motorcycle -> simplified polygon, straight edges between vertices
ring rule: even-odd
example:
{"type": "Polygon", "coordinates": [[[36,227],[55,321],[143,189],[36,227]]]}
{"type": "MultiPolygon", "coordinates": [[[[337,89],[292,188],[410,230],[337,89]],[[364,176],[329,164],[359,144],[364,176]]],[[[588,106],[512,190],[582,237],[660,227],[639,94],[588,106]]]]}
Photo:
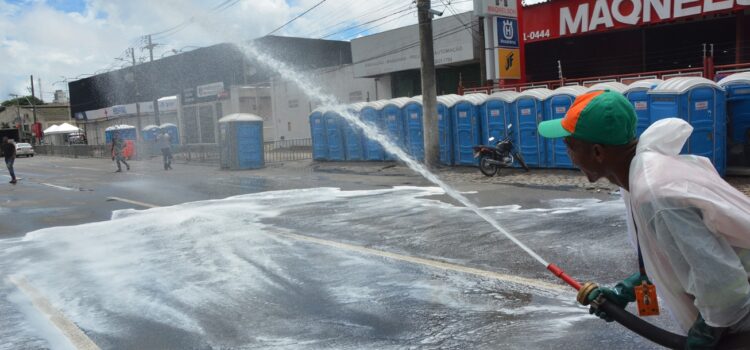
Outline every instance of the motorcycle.
{"type": "MultiPolygon", "coordinates": [[[[484,175],[490,177],[495,176],[501,167],[512,167],[515,159],[517,159],[519,163],[528,173],[529,169],[520,152],[517,151],[512,140],[512,132],[508,132],[508,136],[495,143],[495,147],[484,145],[473,146],[474,158],[479,158],[479,169],[484,175]]],[[[490,144],[495,141],[495,137],[489,137],[490,144]]],[[[510,130],[513,124],[509,124],[507,128],[510,130]]]]}

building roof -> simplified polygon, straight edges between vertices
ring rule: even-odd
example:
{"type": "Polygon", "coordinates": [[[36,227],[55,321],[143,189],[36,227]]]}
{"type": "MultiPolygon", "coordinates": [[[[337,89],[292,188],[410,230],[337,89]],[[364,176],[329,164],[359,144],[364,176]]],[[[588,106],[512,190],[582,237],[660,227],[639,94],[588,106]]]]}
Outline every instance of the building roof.
{"type": "Polygon", "coordinates": [[[471,103],[474,105],[478,106],[482,104],[487,100],[488,96],[487,94],[481,93],[473,93],[471,94],[463,95],[461,101],[466,101],[471,103]]]}
{"type": "Polygon", "coordinates": [[[567,86],[563,86],[556,89],[552,91],[549,97],[561,95],[566,95],[577,96],[585,93],[589,90],[583,86],[575,85],[571,85],[567,86]]]}
{"type": "Polygon", "coordinates": [[[625,94],[635,91],[640,91],[649,90],[657,86],[663,82],[663,80],[653,78],[655,79],[645,79],[634,82],[629,85],[623,92],[625,94]]]}
{"type": "Polygon", "coordinates": [[[443,95],[437,96],[437,100],[439,104],[442,104],[449,108],[451,107],[462,100],[462,96],[454,94],[449,94],[447,95],[443,95]]]}
{"type": "Polygon", "coordinates": [[[714,82],[710,80],[700,77],[676,77],[667,80],[658,85],[653,89],[648,92],[657,94],[664,93],[675,93],[680,94],[697,87],[712,87],[723,91],[724,89],[714,82]]]}
{"type": "Polygon", "coordinates": [[[400,97],[398,98],[394,98],[386,101],[383,107],[390,106],[388,105],[393,105],[399,108],[401,108],[411,101],[412,101],[412,98],[406,97],[400,97]]]}
{"type": "Polygon", "coordinates": [[[593,85],[586,90],[591,91],[608,90],[623,93],[628,87],[627,85],[617,82],[602,82],[593,85]]]}
{"type": "Polygon", "coordinates": [[[218,123],[241,122],[255,122],[260,121],[261,123],[264,119],[254,114],[246,113],[233,113],[235,114],[230,114],[219,119],[218,123]]]}
{"type": "Polygon", "coordinates": [[[742,72],[740,73],[735,73],[728,76],[720,80],[718,83],[719,86],[726,87],[730,85],[739,84],[750,84],[750,72],[742,72]]]}
{"type": "Polygon", "coordinates": [[[510,103],[517,97],[519,93],[515,91],[500,91],[498,92],[492,93],[492,94],[488,96],[487,101],[494,100],[498,100],[510,103]]]}
{"type": "Polygon", "coordinates": [[[537,99],[541,101],[545,100],[547,98],[552,94],[552,90],[545,88],[532,88],[534,89],[525,90],[520,93],[516,97],[514,101],[525,97],[529,97],[537,99]]]}

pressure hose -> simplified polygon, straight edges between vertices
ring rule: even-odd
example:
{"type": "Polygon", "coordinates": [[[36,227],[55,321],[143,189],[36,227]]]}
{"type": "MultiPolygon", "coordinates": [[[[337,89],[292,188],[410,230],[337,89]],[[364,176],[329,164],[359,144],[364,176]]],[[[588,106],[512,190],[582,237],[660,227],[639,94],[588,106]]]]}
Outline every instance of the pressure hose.
{"type": "MultiPolygon", "coordinates": [[[[578,302],[584,305],[589,305],[604,312],[615,321],[619,323],[635,333],[659,345],[672,349],[684,349],[686,345],[686,337],[662,329],[632,314],[615,304],[607,301],[603,294],[600,294],[598,298],[590,303],[588,301],[588,294],[599,287],[594,283],[588,282],[582,285],[554,264],[550,264],[546,267],[549,271],[572,287],[579,291],[577,298],[578,302]]],[[[750,340],[746,334],[738,335],[729,334],[723,337],[717,349],[733,350],[750,349],[750,340]]]]}

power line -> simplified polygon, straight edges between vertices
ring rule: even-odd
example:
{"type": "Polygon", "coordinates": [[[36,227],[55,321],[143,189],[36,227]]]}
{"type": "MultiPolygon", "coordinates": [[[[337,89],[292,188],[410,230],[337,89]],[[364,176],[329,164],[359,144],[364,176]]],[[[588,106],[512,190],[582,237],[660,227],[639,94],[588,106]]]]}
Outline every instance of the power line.
{"type": "Polygon", "coordinates": [[[333,21],[338,21],[334,24],[317,29],[307,35],[316,38],[333,30],[342,28],[344,26],[349,26],[358,22],[363,18],[370,17],[370,18],[378,16],[383,13],[387,13],[399,9],[406,7],[411,7],[411,3],[404,4],[405,0],[392,0],[384,5],[376,2],[374,7],[357,6],[349,12],[348,9],[338,10],[331,18],[327,18],[329,23],[333,23],[333,21]],[[358,11],[355,16],[353,11],[358,11]],[[337,20],[344,18],[344,20],[339,21],[337,20]]]}
{"type": "Polygon", "coordinates": [[[293,22],[297,19],[303,16],[314,9],[322,4],[328,0],[322,0],[315,5],[290,20],[279,27],[275,29],[265,36],[269,36],[288,25],[293,22]]]}
{"type": "Polygon", "coordinates": [[[378,18],[359,24],[349,27],[343,29],[320,37],[322,39],[324,39],[335,35],[341,33],[354,29],[364,26],[368,24],[376,22],[397,14],[402,13],[407,11],[411,11],[414,12],[414,9],[410,8],[406,8],[378,18]]]}

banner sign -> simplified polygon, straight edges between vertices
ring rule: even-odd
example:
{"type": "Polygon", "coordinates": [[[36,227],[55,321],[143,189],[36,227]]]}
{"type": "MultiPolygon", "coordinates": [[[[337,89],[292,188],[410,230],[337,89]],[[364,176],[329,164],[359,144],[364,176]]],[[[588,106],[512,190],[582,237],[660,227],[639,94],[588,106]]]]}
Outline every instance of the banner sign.
{"type": "Polygon", "coordinates": [[[556,0],[540,5],[524,8],[524,19],[522,37],[525,42],[532,42],[553,39],[592,32],[598,32],[635,26],[639,26],[687,18],[698,17],[711,14],[723,13],[750,8],[750,0],[569,0],[556,0]]]}
{"type": "Polygon", "coordinates": [[[515,48],[514,49],[504,48],[497,48],[498,66],[498,70],[500,79],[520,79],[521,75],[520,60],[520,54],[519,49],[515,48]]]}
{"type": "Polygon", "coordinates": [[[517,48],[519,47],[518,34],[518,23],[516,19],[500,17],[496,17],[497,39],[497,46],[502,47],[517,48]]]}
{"type": "Polygon", "coordinates": [[[481,17],[500,16],[518,18],[518,8],[516,0],[474,0],[474,12],[476,16],[481,17]]]}

